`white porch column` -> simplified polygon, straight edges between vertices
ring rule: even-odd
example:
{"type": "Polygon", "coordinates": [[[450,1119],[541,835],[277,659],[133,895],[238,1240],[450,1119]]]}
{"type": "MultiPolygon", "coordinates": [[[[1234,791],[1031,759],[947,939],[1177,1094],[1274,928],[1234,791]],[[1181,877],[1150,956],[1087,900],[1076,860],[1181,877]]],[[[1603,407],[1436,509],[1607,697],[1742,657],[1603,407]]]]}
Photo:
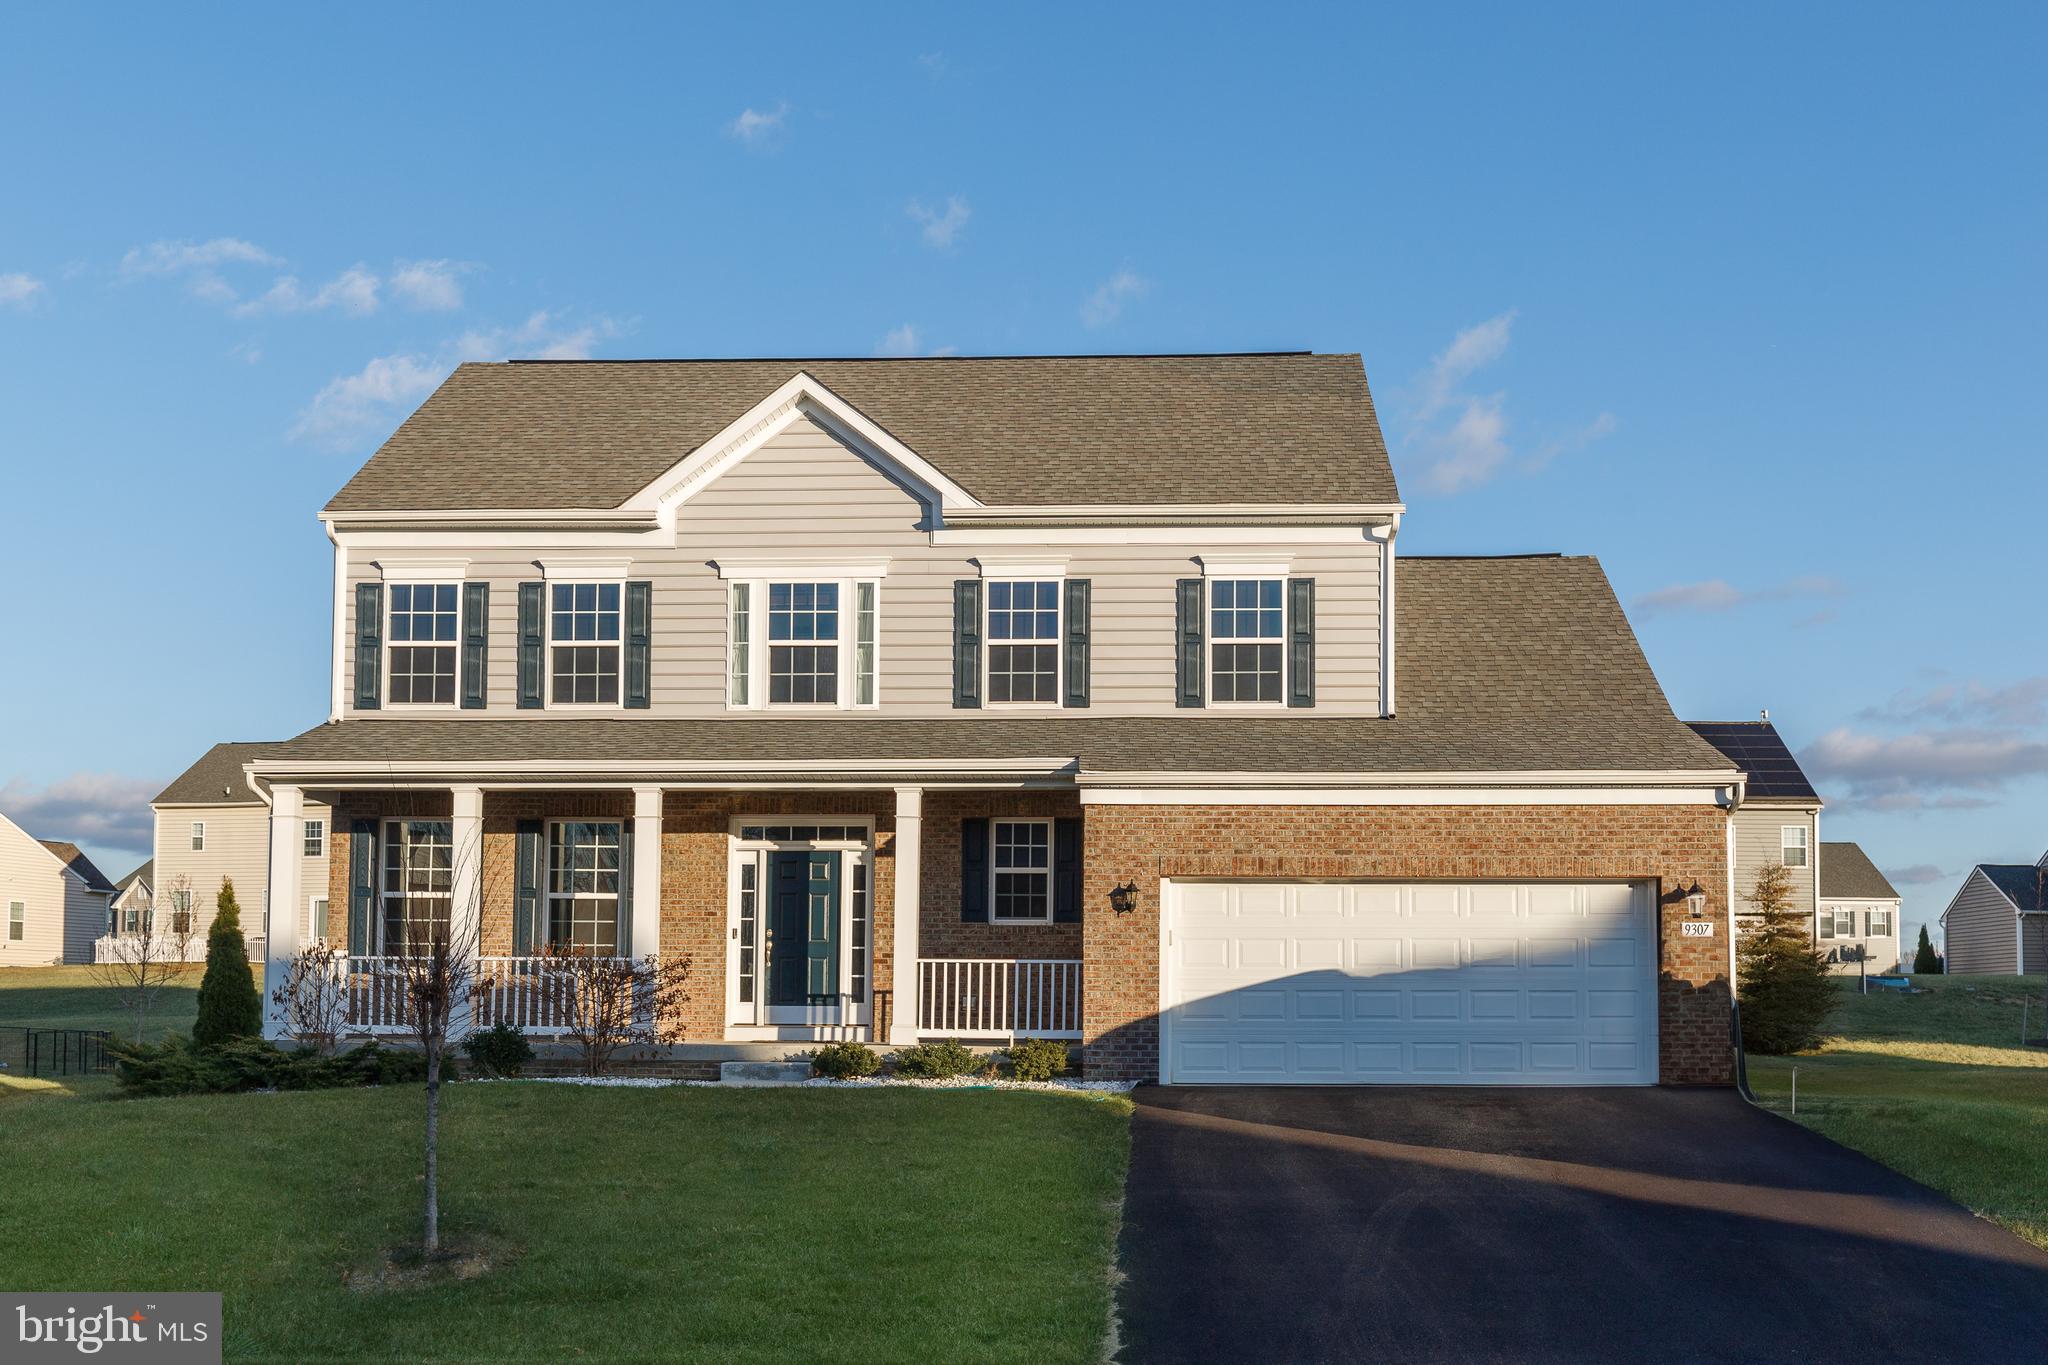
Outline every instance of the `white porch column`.
{"type": "Polygon", "coordinates": [[[276,1040],[289,1038],[288,1012],[271,996],[288,978],[290,965],[300,948],[300,875],[304,843],[302,790],[295,786],[277,786],[272,789],[267,881],[264,911],[266,947],[264,975],[261,982],[265,1038],[276,1040]]]}
{"type": "Polygon", "coordinates": [[[893,1045],[912,1045],[918,1040],[920,882],[922,836],[922,789],[903,786],[895,790],[892,1009],[888,1042],[893,1045]]]}
{"type": "MultiPolygon", "coordinates": [[[[482,953],[481,930],[483,877],[483,793],[479,787],[470,786],[451,789],[451,877],[450,944],[452,961],[468,960],[468,972],[473,986],[482,953]]],[[[448,1031],[450,1039],[464,1037],[472,1028],[473,1002],[467,992],[451,1006],[448,1031]]]]}
{"type": "Polygon", "coordinates": [[[663,792],[659,787],[634,788],[634,845],[632,875],[631,943],[623,946],[633,958],[644,959],[657,955],[660,946],[663,792]]]}

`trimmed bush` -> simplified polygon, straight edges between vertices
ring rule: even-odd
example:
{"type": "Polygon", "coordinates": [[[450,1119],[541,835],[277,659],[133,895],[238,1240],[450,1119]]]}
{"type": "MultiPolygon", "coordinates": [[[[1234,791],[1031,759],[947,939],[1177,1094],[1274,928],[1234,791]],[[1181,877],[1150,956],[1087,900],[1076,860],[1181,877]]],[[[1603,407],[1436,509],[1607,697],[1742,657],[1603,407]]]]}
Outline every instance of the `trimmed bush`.
{"type": "Polygon", "coordinates": [[[1010,1047],[1007,1052],[1014,1080],[1040,1082],[1052,1080],[1066,1072],[1069,1066],[1069,1049],[1065,1042],[1046,1039],[1023,1039],[1010,1047]]]}
{"type": "Polygon", "coordinates": [[[816,1050],[810,1058],[814,1074],[838,1080],[856,1079],[874,1075],[880,1068],[880,1059],[872,1049],[858,1042],[843,1041],[825,1045],[816,1050]]]}
{"type": "Polygon", "coordinates": [[[234,1039],[259,1037],[262,1028],[261,999],[255,987],[232,881],[224,878],[217,900],[217,915],[209,931],[206,967],[199,992],[197,1014],[192,1036],[194,1044],[202,1048],[217,1047],[234,1039]]]}
{"type": "Polygon", "coordinates": [[[981,1074],[992,1070],[994,1064],[955,1041],[924,1042],[895,1052],[891,1059],[895,1075],[916,1079],[943,1079],[957,1076],[981,1074]]]}
{"type": "MultiPolygon", "coordinates": [[[[137,1097],[240,1092],[258,1090],[304,1090],[422,1082],[425,1075],[425,1060],[416,1052],[381,1048],[376,1042],[330,1055],[305,1047],[288,1052],[263,1039],[235,1039],[217,1048],[201,1048],[175,1035],[160,1045],[138,1045],[109,1040],[109,1049],[116,1057],[118,1086],[125,1095],[137,1097]]],[[[444,1062],[444,1079],[456,1079],[451,1060],[444,1062]]]]}
{"type": "Polygon", "coordinates": [[[525,1065],[532,1061],[535,1054],[525,1035],[501,1019],[489,1028],[471,1032],[461,1045],[472,1065],[480,1074],[507,1078],[520,1076],[525,1065]]]}

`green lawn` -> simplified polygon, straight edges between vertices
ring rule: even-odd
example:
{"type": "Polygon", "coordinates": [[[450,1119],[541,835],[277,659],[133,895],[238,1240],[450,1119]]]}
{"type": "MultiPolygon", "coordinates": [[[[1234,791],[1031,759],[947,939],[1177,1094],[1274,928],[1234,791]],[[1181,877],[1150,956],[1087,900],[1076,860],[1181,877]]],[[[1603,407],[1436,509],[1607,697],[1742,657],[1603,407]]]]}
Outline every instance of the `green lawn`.
{"type": "Polygon", "coordinates": [[[1817,1052],[1784,1058],[1749,1057],[1749,1078],[1760,1101],[1776,1112],[1789,1113],[1793,1070],[1797,1068],[1798,1121],[1946,1193],[1969,1208],[2048,1248],[2048,1165],[2040,1157],[2048,1142],[2048,1047],[2021,1045],[2022,1020],[2037,1045],[2048,1030],[2048,982],[2036,977],[1915,977],[1928,993],[1905,997],[1883,994],[1858,995],[1851,980],[1830,1026],[1835,1035],[1817,1052]]]}
{"type": "MultiPolygon", "coordinates": [[[[0,967],[0,1025],[30,1025],[55,1028],[106,1029],[131,1038],[135,1031],[135,1015],[118,1004],[119,990],[105,986],[92,966],[0,967]]],[[[197,991],[204,969],[201,963],[177,966],[149,1013],[145,1034],[150,1041],[159,1040],[166,1031],[189,1032],[197,1016],[197,991]]],[[[262,967],[252,967],[260,988],[262,967]]]]}
{"type": "Polygon", "coordinates": [[[0,1239],[11,1289],[220,1289],[224,1294],[229,1359],[530,1359],[1098,1361],[1110,1302],[1110,1264],[1128,1146],[1129,1102],[997,1091],[597,1089],[533,1082],[450,1086],[443,1116],[444,1216],[452,1238],[487,1250],[494,1265],[473,1280],[394,1288],[381,1276],[382,1250],[417,1238],[422,1091],[415,1088],[0,1106],[0,1144],[9,1154],[9,1198],[0,1201],[0,1239]]]}

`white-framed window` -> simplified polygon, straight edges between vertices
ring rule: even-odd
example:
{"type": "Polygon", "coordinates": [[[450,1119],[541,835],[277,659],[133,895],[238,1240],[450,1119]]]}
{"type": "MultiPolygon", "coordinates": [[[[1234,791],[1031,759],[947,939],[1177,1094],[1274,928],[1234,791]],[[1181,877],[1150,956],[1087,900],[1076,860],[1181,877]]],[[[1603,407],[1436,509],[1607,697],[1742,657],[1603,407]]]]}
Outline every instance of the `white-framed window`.
{"type": "Polygon", "coordinates": [[[455,706],[457,699],[459,608],[459,585],[454,583],[394,583],[387,588],[387,701],[393,705],[455,706]]]}
{"type": "Polygon", "coordinates": [[[20,942],[25,938],[25,902],[12,900],[9,904],[8,929],[8,937],[10,941],[20,942]]]}
{"type": "Polygon", "coordinates": [[[190,846],[192,851],[205,851],[206,826],[204,821],[193,821],[190,828],[190,846]]]}
{"type": "Polygon", "coordinates": [[[732,582],[728,608],[728,702],[734,708],[789,707],[873,707],[878,701],[879,583],[872,579],[762,579],[732,582]]]}
{"type": "Polygon", "coordinates": [[[1056,580],[991,580],[985,586],[986,697],[991,705],[1022,704],[1059,704],[1060,670],[1061,583],[1056,580]]]}
{"type": "Polygon", "coordinates": [[[550,947],[582,949],[603,956],[617,955],[622,843],[622,826],[617,822],[557,821],[549,824],[549,838],[544,942],[550,947]]]}
{"type": "Polygon", "coordinates": [[[1867,936],[1874,937],[1889,937],[1895,933],[1894,912],[1887,908],[1870,908],[1866,914],[1867,936]]]}
{"type": "Polygon", "coordinates": [[[769,583],[767,596],[768,696],[769,705],[837,705],[838,700],[841,619],[838,583],[769,583]]]}
{"type": "Polygon", "coordinates": [[[1788,867],[1805,867],[1808,861],[1808,829],[1802,825],[1787,825],[1781,827],[1781,856],[1783,864],[1788,867]]]}
{"type": "Polygon", "coordinates": [[[1854,908],[1822,908],[1818,913],[1818,936],[1824,940],[1857,938],[1857,917],[1854,908]]]}
{"type": "Polygon", "coordinates": [[[307,857],[323,857],[325,852],[325,818],[305,820],[303,834],[303,855],[307,857]]]}
{"type": "Polygon", "coordinates": [[[549,645],[550,704],[557,706],[617,706],[620,700],[623,583],[616,582],[550,582],[549,645]]]}
{"type": "Polygon", "coordinates": [[[309,897],[306,943],[315,944],[327,939],[329,898],[325,896],[309,897]]]}
{"type": "Polygon", "coordinates": [[[995,923],[1026,923],[1049,922],[1053,915],[1051,878],[1052,822],[1048,820],[995,820],[992,828],[990,915],[995,923]]]}
{"type": "Polygon", "coordinates": [[[752,601],[752,583],[736,582],[730,586],[730,632],[728,670],[729,678],[729,705],[736,707],[750,706],[749,688],[753,632],[752,601]]]}
{"type": "Polygon", "coordinates": [[[1285,631],[1284,580],[1277,578],[1211,578],[1207,582],[1209,604],[1210,700],[1217,704],[1284,705],[1285,631]]]}
{"type": "Polygon", "coordinates": [[[409,944],[422,946],[448,930],[452,905],[453,842],[450,820],[386,820],[382,845],[383,868],[380,892],[379,951],[390,956],[405,953],[409,944]]]}
{"type": "Polygon", "coordinates": [[[187,890],[179,890],[172,893],[172,928],[174,933],[180,934],[189,933],[192,922],[192,911],[191,892],[187,890]]]}

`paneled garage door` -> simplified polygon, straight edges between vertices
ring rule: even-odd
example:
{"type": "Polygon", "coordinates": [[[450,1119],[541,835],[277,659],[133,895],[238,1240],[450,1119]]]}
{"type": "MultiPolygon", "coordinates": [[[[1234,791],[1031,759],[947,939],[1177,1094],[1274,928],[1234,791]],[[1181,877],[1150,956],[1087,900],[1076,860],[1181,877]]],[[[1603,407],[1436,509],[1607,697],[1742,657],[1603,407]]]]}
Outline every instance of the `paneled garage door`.
{"type": "Polygon", "coordinates": [[[1168,888],[1163,1078],[1175,1083],[1652,1084],[1657,1080],[1654,917],[1647,885],[1615,883],[1461,883],[1175,882],[1168,888]]]}

